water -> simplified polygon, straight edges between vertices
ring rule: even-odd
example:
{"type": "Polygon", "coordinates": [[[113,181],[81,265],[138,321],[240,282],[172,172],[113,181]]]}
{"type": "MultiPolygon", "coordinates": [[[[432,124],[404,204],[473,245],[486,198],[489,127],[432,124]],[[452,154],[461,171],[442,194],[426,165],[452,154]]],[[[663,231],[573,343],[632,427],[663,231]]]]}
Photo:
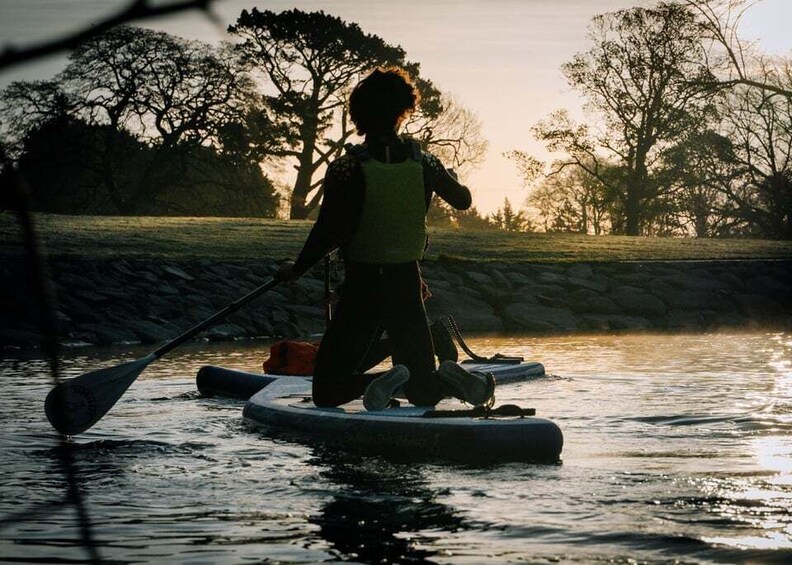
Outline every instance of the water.
{"type": "MultiPolygon", "coordinates": [[[[579,562],[790,563],[792,552],[792,333],[743,334],[470,339],[474,351],[511,353],[542,361],[557,377],[498,388],[498,401],[536,407],[539,415],[554,419],[566,434],[563,461],[560,465],[507,464],[484,468],[430,464],[404,464],[271,438],[241,421],[241,403],[199,398],[193,376],[203,363],[255,371],[264,357],[265,344],[184,347],[150,367],[99,425],[73,441],[80,476],[102,558],[118,562],[233,563],[270,561],[311,563],[316,561],[478,563],[499,562],[579,562]]],[[[0,360],[0,454],[0,517],[61,500],[66,492],[54,435],[43,416],[42,401],[49,386],[44,361],[32,358],[0,360]]],[[[0,562],[75,562],[85,559],[73,508],[63,504],[0,526],[0,562]]],[[[68,375],[142,356],[148,349],[73,350],[64,361],[68,375]]]]}

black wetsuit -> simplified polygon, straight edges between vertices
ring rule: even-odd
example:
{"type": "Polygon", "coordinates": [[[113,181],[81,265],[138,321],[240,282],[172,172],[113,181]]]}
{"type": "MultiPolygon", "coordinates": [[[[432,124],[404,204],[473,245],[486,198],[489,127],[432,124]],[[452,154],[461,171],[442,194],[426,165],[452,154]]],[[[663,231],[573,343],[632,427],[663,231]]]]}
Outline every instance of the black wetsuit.
{"type": "MultiPolygon", "coordinates": [[[[315,367],[313,382],[313,399],[318,406],[338,406],[360,397],[375,374],[365,373],[364,359],[386,330],[392,349],[393,363],[406,365],[411,375],[405,389],[408,400],[415,405],[435,405],[445,394],[435,373],[436,368],[431,335],[423,303],[421,277],[417,261],[395,264],[363,264],[345,260],[345,277],[335,314],[322,340],[315,367]]],[[[324,180],[324,199],[316,222],[294,266],[294,272],[301,274],[334,248],[341,248],[342,254],[354,235],[361,215],[365,193],[365,179],[360,163],[354,156],[347,155],[330,164],[324,180]]],[[[425,195],[427,210],[434,193],[457,209],[467,209],[472,201],[469,190],[454,179],[434,156],[425,153],[422,160],[425,195]]],[[[389,146],[390,163],[402,162],[409,157],[409,144],[399,141],[389,146]]],[[[372,159],[386,161],[385,145],[369,140],[368,151],[372,159]]]]}

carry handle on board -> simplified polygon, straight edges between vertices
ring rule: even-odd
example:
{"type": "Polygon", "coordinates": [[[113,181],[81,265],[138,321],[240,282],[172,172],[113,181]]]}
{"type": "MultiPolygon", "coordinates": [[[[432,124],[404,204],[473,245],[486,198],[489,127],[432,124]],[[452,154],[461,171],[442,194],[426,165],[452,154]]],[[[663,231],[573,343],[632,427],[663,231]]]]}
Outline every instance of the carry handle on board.
{"type": "Polygon", "coordinates": [[[48,419],[56,430],[65,435],[76,435],[90,428],[107,413],[148,365],[166,354],[261,295],[278,286],[282,281],[273,279],[267,283],[263,284],[143,358],[112,367],[92,371],[60,383],[51,390],[45,400],[45,412],[48,419]]]}

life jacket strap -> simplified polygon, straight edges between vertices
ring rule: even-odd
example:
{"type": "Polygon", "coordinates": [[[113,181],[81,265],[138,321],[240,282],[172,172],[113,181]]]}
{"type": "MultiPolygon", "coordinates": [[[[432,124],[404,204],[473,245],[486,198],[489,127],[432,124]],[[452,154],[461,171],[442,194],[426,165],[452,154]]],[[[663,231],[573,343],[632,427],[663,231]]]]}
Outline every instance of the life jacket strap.
{"type": "MultiPolygon", "coordinates": [[[[360,162],[364,162],[370,160],[372,157],[368,147],[366,144],[358,144],[346,143],[344,146],[346,153],[354,157],[360,162]]],[[[406,141],[408,148],[408,157],[414,161],[418,162],[422,162],[423,156],[423,152],[419,143],[413,139],[407,139],[406,141]]]]}

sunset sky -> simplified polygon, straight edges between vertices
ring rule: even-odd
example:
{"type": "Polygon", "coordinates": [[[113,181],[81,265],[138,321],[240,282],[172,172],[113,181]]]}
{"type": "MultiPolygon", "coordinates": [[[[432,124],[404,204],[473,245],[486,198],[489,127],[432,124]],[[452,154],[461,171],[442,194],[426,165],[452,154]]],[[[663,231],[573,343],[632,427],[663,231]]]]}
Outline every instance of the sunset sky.
{"type": "MultiPolygon", "coordinates": [[[[423,74],[479,116],[490,146],[485,163],[465,179],[474,191],[475,205],[483,212],[492,212],[507,196],[515,205],[521,205],[527,193],[513,165],[501,155],[505,150],[524,149],[546,159],[542,147],[530,138],[530,127],[556,108],[567,107],[581,118],[581,99],[568,87],[558,67],[587,46],[586,29],[592,15],[653,2],[627,0],[407,0],[398,3],[391,0],[329,0],[252,2],[248,0],[218,1],[214,9],[224,25],[214,24],[198,13],[146,22],[146,26],[188,38],[214,43],[228,39],[223,26],[234,21],[242,9],[255,7],[277,11],[296,7],[305,11],[322,10],[359,24],[364,31],[378,34],[388,42],[403,46],[410,60],[421,62],[423,74]]],[[[0,0],[0,37],[3,42],[19,45],[75,29],[128,3],[115,0],[0,0]]],[[[792,0],[764,0],[749,12],[742,31],[745,36],[757,39],[764,50],[779,54],[791,54],[792,38],[787,26],[792,19],[792,0]]],[[[63,68],[65,57],[59,56],[0,75],[0,88],[18,79],[48,78],[63,68]]]]}

